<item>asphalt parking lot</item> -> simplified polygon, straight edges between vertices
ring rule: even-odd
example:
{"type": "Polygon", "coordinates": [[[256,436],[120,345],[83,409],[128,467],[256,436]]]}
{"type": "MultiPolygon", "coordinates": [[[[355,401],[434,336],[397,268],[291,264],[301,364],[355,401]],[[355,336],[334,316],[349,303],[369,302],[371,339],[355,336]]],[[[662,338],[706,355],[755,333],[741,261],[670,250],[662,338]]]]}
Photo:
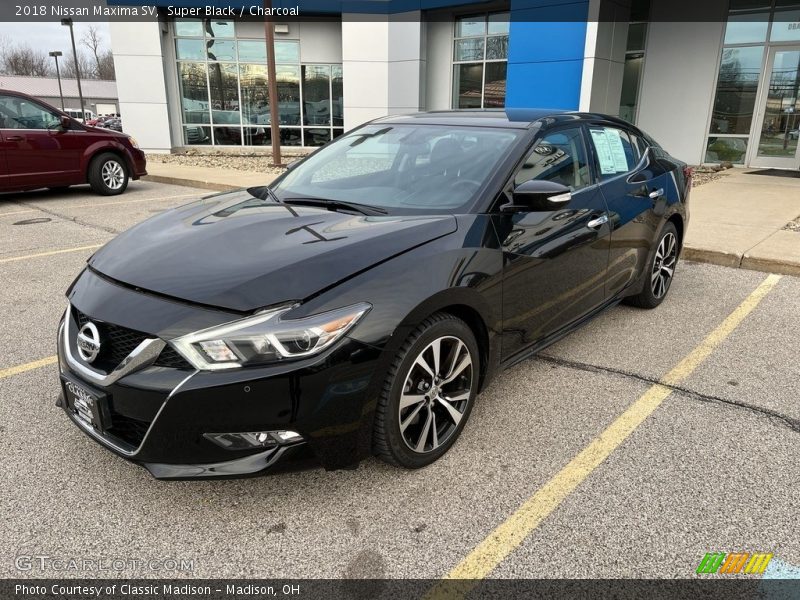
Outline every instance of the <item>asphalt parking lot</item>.
{"type": "Polygon", "coordinates": [[[353,471],[327,472],[317,469],[246,480],[162,482],[90,441],[54,405],[58,391],[54,340],[57,322],[65,307],[64,292],[90,253],[117,233],[148,216],[208,192],[149,182],[133,182],[125,195],[109,200],[77,187],[63,193],[37,192],[0,196],[0,350],[0,467],[3,477],[0,537],[0,577],[62,577],[67,576],[330,578],[440,578],[448,575],[508,578],[689,578],[706,552],[773,552],[771,567],[800,574],[798,437],[800,433],[800,278],[682,262],[667,301],[654,312],[618,306],[543,353],[506,371],[481,395],[460,440],[449,454],[429,468],[414,472],[398,470],[372,458],[353,471]],[[99,559],[191,560],[191,571],[125,570],[108,573],[19,568],[20,555],[99,559]],[[600,459],[586,460],[585,448],[598,450],[600,459]]]}

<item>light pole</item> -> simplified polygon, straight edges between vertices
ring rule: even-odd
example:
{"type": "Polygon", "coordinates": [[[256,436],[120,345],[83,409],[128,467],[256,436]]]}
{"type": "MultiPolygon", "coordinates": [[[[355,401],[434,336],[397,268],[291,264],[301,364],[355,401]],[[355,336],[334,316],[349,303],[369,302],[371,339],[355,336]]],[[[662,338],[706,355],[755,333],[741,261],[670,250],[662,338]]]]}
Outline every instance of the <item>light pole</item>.
{"type": "Polygon", "coordinates": [[[55,59],[55,63],[58,83],[59,91],[61,102],[62,111],[65,110],[63,93],[58,62],[58,58],[64,54],[60,51],[52,51],[48,54],[55,59]]]}
{"type": "Polygon", "coordinates": [[[265,39],[267,54],[268,88],[268,95],[270,107],[270,124],[272,148],[273,166],[281,166],[281,159],[279,119],[279,101],[277,85],[275,60],[274,51],[275,47],[274,32],[274,23],[270,14],[272,5],[271,0],[263,0],[265,32],[265,39]]]}
{"type": "Polygon", "coordinates": [[[68,26],[70,30],[71,42],[75,67],[75,71],[77,83],[80,104],[81,118],[81,122],[84,122],[86,117],[84,109],[84,105],[79,69],[79,64],[75,41],[73,26],[73,22],[71,18],[64,19],[61,19],[61,26],[68,26]]]}

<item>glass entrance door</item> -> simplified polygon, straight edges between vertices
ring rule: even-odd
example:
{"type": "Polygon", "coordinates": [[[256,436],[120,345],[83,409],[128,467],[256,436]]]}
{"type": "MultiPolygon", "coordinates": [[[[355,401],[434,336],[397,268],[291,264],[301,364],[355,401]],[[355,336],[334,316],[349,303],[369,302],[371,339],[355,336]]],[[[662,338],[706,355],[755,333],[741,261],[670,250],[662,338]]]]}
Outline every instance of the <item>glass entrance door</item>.
{"type": "Polygon", "coordinates": [[[757,146],[750,166],[773,168],[800,168],[800,155],[798,151],[800,132],[800,45],[791,47],[773,47],[770,52],[767,65],[768,70],[760,99],[759,115],[760,119],[760,128],[756,136],[757,146]]]}

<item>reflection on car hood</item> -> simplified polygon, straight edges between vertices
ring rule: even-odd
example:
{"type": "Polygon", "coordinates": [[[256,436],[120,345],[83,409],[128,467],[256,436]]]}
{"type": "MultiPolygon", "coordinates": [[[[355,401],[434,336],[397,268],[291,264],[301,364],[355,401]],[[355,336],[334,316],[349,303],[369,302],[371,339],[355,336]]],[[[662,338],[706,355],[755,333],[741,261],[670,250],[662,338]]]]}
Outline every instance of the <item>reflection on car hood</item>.
{"type": "Polygon", "coordinates": [[[363,216],[308,207],[282,205],[256,199],[243,190],[209,197],[151,218],[120,235],[96,253],[88,262],[93,269],[113,279],[146,290],[193,302],[244,312],[287,301],[305,299],[383,261],[436,238],[455,232],[457,225],[453,215],[423,216],[363,216]]]}

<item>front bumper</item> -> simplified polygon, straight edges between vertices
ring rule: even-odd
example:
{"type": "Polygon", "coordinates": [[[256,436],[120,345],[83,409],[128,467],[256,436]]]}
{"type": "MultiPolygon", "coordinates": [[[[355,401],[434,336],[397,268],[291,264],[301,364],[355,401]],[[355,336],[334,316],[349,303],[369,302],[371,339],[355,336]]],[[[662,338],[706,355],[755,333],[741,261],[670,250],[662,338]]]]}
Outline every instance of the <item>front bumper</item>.
{"type": "MultiPolygon", "coordinates": [[[[144,466],[157,478],[191,478],[245,476],[271,470],[288,460],[312,455],[328,469],[349,467],[370,454],[374,402],[369,402],[380,351],[348,338],[314,359],[265,367],[213,372],[196,371],[187,364],[164,361],[157,350],[167,349],[156,332],[147,336],[159,342],[122,362],[116,371],[100,372],[80,359],[75,341],[81,312],[90,315],[94,323],[111,323],[136,330],[138,324],[125,316],[146,314],[168,308],[175,312],[176,303],[123,288],[89,273],[80,277],[70,294],[71,301],[81,309],[69,308],[60,326],[58,340],[59,366],[62,378],[62,396],[59,403],[73,422],[93,439],[116,454],[144,466]],[[270,431],[287,429],[302,434],[303,441],[267,449],[228,450],[203,437],[205,433],[270,431]],[[79,417],[66,401],[65,381],[71,380],[101,397],[107,416],[102,427],[95,427],[79,417]],[[117,302],[96,300],[84,302],[87,291],[115,293],[117,302]],[[133,301],[141,309],[134,314],[128,308],[133,301]],[[80,283],[89,277],[91,286],[80,283]]],[[[180,313],[198,309],[177,305],[180,313]]],[[[192,322],[185,314],[178,321],[192,322]]]]}

